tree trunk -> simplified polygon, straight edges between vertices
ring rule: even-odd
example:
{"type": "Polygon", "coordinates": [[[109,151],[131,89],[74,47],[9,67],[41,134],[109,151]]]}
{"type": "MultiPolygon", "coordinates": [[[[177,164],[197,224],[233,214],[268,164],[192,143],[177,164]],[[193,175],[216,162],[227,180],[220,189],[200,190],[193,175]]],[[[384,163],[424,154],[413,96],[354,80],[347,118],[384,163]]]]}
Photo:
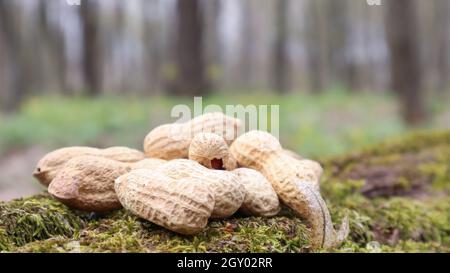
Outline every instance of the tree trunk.
{"type": "Polygon", "coordinates": [[[222,83],[220,82],[223,78],[223,62],[221,52],[223,52],[223,48],[221,46],[220,35],[219,22],[222,5],[221,0],[209,0],[204,2],[204,10],[205,18],[204,22],[205,28],[205,53],[207,81],[211,88],[216,88],[222,83]]]}
{"type": "Polygon", "coordinates": [[[80,8],[81,14],[81,18],[83,25],[83,42],[84,48],[83,67],[83,71],[86,87],[87,94],[91,96],[97,96],[101,94],[102,80],[102,63],[103,65],[102,50],[100,44],[100,29],[98,11],[98,3],[94,0],[84,0],[80,8]]]}
{"type": "Polygon", "coordinates": [[[413,0],[397,0],[393,1],[386,1],[387,7],[386,21],[387,37],[390,53],[391,67],[391,87],[393,91],[398,92],[401,100],[404,119],[410,125],[420,125],[425,119],[425,111],[424,102],[422,96],[422,72],[420,68],[420,61],[417,34],[416,2],[413,0]]]}
{"type": "Polygon", "coordinates": [[[205,75],[205,68],[203,52],[203,14],[202,9],[198,0],[177,0],[177,29],[176,50],[177,76],[175,86],[171,93],[175,95],[184,95],[189,96],[206,95],[208,87],[205,75]]]}
{"type": "MultiPolygon", "coordinates": [[[[45,52],[44,57],[50,57],[50,71],[55,77],[51,80],[56,80],[57,88],[59,88],[62,94],[68,95],[69,94],[67,86],[66,73],[67,63],[66,65],[65,48],[65,41],[61,29],[54,25],[52,25],[49,19],[48,5],[57,4],[56,2],[50,2],[46,0],[40,0],[39,5],[39,32],[41,35],[43,41],[42,45],[45,52]]],[[[39,86],[44,89],[49,87],[49,84],[45,81],[49,79],[42,78],[39,86]]]]}
{"type": "Polygon", "coordinates": [[[250,89],[254,87],[254,77],[255,73],[254,70],[255,48],[257,48],[256,40],[255,27],[255,10],[252,5],[254,1],[247,0],[245,1],[240,1],[240,7],[242,10],[242,18],[241,39],[239,47],[239,57],[237,73],[236,78],[239,84],[239,88],[246,88],[250,89]]]}
{"type": "Polygon", "coordinates": [[[354,91],[357,87],[357,84],[360,73],[356,66],[350,59],[347,53],[347,48],[349,39],[349,28],[352,12],[359,12],[346,0],[328,0],[327,3],[327,13],[326,13],[329,32],[329,44],[331,66],[330,70],[330,80],[333,84],[337,84],[341,85],[350,91],[354,91]]]}
{"type": "Polygon", "coordinates": [[[448,76],[450,72],[449,55],[450,38],[449,27],[450,22],[449,18],[450,8],[450,4],[448,0],[440,0],[435,3],[435,21],[437,32],[436,30],[437,48],[437,66],[438,76],[437,89],[442,93],[447,90],[449,85],[448,76]]]}
{"type": "Polygon", "coordinates": [[[20,105],[26,92],[25,82],[26,82],[24,75],[25,71],[23,66],[24,62],[23,52],[21,49],[21,40],[19,21],[17,19],[18,13],[14,6],[14,3],[0,0],[0,42],[4,41],[2,45],[4,49],[4,64],[5,71],[9,72],[6,76],[4,75],[6,83],[1,84],[2,91],[4,94],[4,98],[2,101],[2,110],[7,113],[16,111],[20,105]]]}
{"type": "Polygon", "coordinates": [[[276,5],[276,38],[274,48],[273,80],[274,88],[278,93],[283,94],[287,93],[289,88],[288,84],[289,70],[289,64],[287,48],[288,32],[288,16],[289,0],[277,0],[276,5]]]}
{"type": "Polygon", "coordinates": [[[327,12],[326,0],[311,0],[307,12],[307,41],[308,59],[310,70],[311,87],[312,91],[318,93],[323,91],[329,87],[330,81],[330,63],[329,36],[327,12]]]}
{"type": "Polygon", "coordinates": [[[150,94],[161,87],[160,79],[162,78],[161,71],[162,73],[162,65],[164,61],[164,55],[163,45],[160,41],[162,37],[158,30],[158,25],[150,19],[157,7],[158,3],[151,1],[143,1],[142,5],[143,27],[143,42],[145,49],[143,89],[142,91],[146,94],[150,94]]]}

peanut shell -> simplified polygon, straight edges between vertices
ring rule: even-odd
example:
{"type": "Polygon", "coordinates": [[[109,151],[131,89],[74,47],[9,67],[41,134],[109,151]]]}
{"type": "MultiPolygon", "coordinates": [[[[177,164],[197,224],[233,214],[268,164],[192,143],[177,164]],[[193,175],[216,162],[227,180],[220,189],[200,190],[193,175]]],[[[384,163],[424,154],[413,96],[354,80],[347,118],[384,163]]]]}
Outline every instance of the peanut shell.
{"type": "Polygon", "coordinates": [[[190,235],[198,233],[204,229],[213,210],[215,202],[214,197],[207,184],[202,183],[191,177],[179,179],[174,179],[164,174],[144,169],[137,169],[118,178],[115,183],[115,187],[119,200],[125,208],[134,214],[142,218],[173,231],[181,234],[190,235]]]}
{"type": "Polygon", "coordinates": [[[250,216],[267,216],[265,217],[275,216],[281,209],[278,197],[270,182],[259,172],[255,170],[246,168],[238,168],[232,172],[238,176],[246,191],[246,196],[240,210],[243,213],[250,216]]]}
{"type": "Polygon", "coordinates": [[[136,162],[144,159],[145,157],[142,152],[132,149],[124,147],[114,147],[106,149],[100,149],[88,147],[69,147],[56,150],[47,154],[38,162],[33,175],[39,182],[45,186],[48,186],[58,173],[70,159],[80,156],[97,156],[115,160],[118,161],[127,163],[136,162]]]}
{"type": "Polygon", "coordinates": [[[237,165],[236,161],[229,151],[229,148],[225,140],[220,136],[213,133],[200,133],[194,137],[189,147],[189,159],[197,162],[209,169],[226,170],[230,171],[235,169],[237,165]]]}
{"type": "Polygon", "coordinates": [[[185,159],[178,159],[176,160],[172,160],[158,168],[156,171],[164,174],[174,179],[192,178],[205,184],[210,188],[214,195],[215,201],[215,205],[211,218],[226,218],[232,216],[241,206],[245,198],[245,189],[237,176],[231,172],[219,170],[212,170],[208,169],[194,161],[185,159]]]}
{"type": "Polygon", "coordinates": [[[239,166],[256,169],[262,173],[271,183],[278,195],[281,201],[288,206],[298,215],[307,220],[311,227],[311,241],[312,247],[317,248],[322,247],[327,248],[331,248],[341,243],[348,234],[348,220],[346,217],[338,233],[334,229],[330,214],[324,201],[320,194],[319,185],[318,169],[308,162],[304,162],[297,160],[284,152],[278,139],[268,133],[259,131],[251,131],[239,137],[231,146],[230,150],[238,162],[239,166]]]}
{"type": "Polygon", "coordinates": [[[144,150],[147,157],[164,159],[167,160],[188,158],[189,146],[193,138],[200,133],[214,133],[224,138],[229,146],[237,137],[242,127],[240,120],[227,116],[222,113],[209,113],[195,118],[188,122],[162,125],[152,130],[146,137],[144,141],[144,150]]]}
{"type": "Polygon", "coordinates": [[[114,182],[116,178],[130,171],[130,168],[128,164],[101,157],[91,156],[80,156],[72,159],[67,162],[64,167],[51,182],[48,188],[48,192],[63,203],[72,208],[85,211],[96,212],[104,212],[121,208],[121,205],[116,195],[114,188],[114,182]]]}

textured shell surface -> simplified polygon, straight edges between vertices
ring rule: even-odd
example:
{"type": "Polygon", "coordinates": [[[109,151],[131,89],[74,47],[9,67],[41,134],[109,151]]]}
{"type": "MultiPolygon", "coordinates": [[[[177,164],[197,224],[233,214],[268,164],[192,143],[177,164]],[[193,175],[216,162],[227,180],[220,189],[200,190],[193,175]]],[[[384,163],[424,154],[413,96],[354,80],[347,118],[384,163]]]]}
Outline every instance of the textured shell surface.
{"type": "Polygon", "coordinates": [[[238,136],[241,132],[242,128],[242,122],[238,119],[228,116],[220,112],[216,112],[212,113],[207,113],[203,115],[199,116],[184,124],[184,129],[188,132],[190,139],[191,139],[200,133],[213,133],[223,137],[229,146],[238,136]]]}
{"type": "Polygon", "coordinates": [[[129,163],[137,162],[142,160],[146,158],[143,152],[133,149],[126,147],[109,147],[111,148],[101,149],[99,154],[97,155],[99,156],[111,159],[122,162],[129,163]]]}
{"type": "Polygon", "coordinates": [[[41,184],[48,186],[58,173],[70,159],[80,156],[98,156],[122,162],[134,162],[139,161],[145,158],[144,154],[142,152],[132,149],[124,147],[115,147],[104,149],[100,149],[88,147],[69,147],[56,150],[47,154],[38,162],[33,175],[41,184]]]}
{"type": "Polygon", "coordinates": [[[278,140],[267,132],[252,131],[239,137],[231,146],[230,150],[238,162],[238,166],[256,169],[259,171],[269,180],[282,202],[291,208],[298,215],[307,220],[311,227],[311,240],[312,246],[316,248],[321,247],[330,248],[341,243],[348,233],[348,219],[345,218],[339,231],[335,232],[329,211],[319,191],[319,178],[318,174],[322,171],[311,161],[300,161],[285,153],[278,140]]]}
{"type": "Polygon", "coordinates": [[[113,160],[101,157],[93,156],[80,156],[72,159],[67,162],[64,167],[50,184],[48,192],[63,203],[72,208],[86,211],[97,212],[103,212],[121,208],[120,203],[115,193],[114,186],[114,182],[116,178],[130,171],[128,164],[123,163],[113,160]]]}
{"type": "Polygon", "coordinates": [[[319,182],[322,174],[322,169],[320,165],[316,162],[309,160],[298,160],[284,153],[281,153],[277,155],[270,155],[268,159],[270,163],[266,164],[262,170],[262,173],[267,177],[277,177],[282,181],[288,177],[294,177],[299,180],[310,184],[319,192],[320,188],[319,182]]]}
{"type": "Polygon", "coordinates": [[[213,192],[215,199],[215,205],[211,218],[226,218],[232,216],[241,206],[245,198],[245,189],[240,181],[238,176],[228,171],[216,170],[210,170],[194,161],[186,159],[176,159],[168,162],[157,169],[156,172],[160,172],[174,179],[193,178],[202,183],[206,184],[213,192]]]}
{"type": "Polygon", "coordinates": [[[229,171],[233,170],[237,167],[236,161],[229,151],[228,145],[224,139],[220,136],[216,134],[212,133],[200,133],[195,136],[191,142],[189,148],[189,159],[195,161],[208,168],[211,169],[229,170],[229,171]]]}
{"type": "Polygon", "coordinates": [[[238,168],[232,172],[238,176],[246,191],[246,196],[243,204],[240,210],[244,214],[252,216],[267,216],[265,217],[275,216],[281,209],[279,200],[277,195],[270,182],[259,172],[255,170],[246,168],[238,168]]]}
{"type": "Polygon", "coordinates": [[[48,186],[58,172],[66,162],[75,157],[83,155],[93,155],[99,153],[99,149],[87,147],[69,147],[56,150],[47,154],[38,162],[33,175],[42,185],[48,186]]]}
{"type": "Polygon", "coordinates": [[[195,118],[188,122],[184,123],[165,124],[157,127],[150,132],[146,137],[144,141],[144,149],[145,153],[148,157],[157,158],[168,160],[184,158],[188,158],[189,146],[193,138],[198,134],[204,132],[214,133],[224,138],[228,144],[234,141],[237,137],[242,127],[241,121],[237,119],[227,116],[222,113],[209,113],[195,118]]]}
{"type": "Polygon", "coordinates": [[[248,167],[253,168],[258,170],[270,159],[266,158],[271,155],[278,155],[283,149],[277,138],[266,132],[258,131],[251,131],[242,135],[235,140],[230,147],[230,151],[231,153],[237,161],[238,165],[241,167],[248,167]]]}
{"type": "Polygon", "coordinates": [[[146,159],[133,163],[130,164],[131,168],[131,169],[135,170],[136,169],[155,169],[164,164],[168,162],[165,160],[153,158],[146,158],[146,159]]]}
{"type": "Polygon", "coordinates": [[[154,129],[145,137],[144,144],[144,150],[147,157],[155,158],[159,158],[164,160],[168,160],[178,158],[187,158],[188,154],[187,148],[185,148],[189,146],[191,140],[185,132],[184,134],[184,126],[181,124],[174,123],[176,124],[167,124],[159,126],[154,129]]]}
{"type": "Polygon", "coordinates": [[[179,233],[189,235],[195,234],[202,231],[205,227],[212,212],[215,204],[214,195],[206,184],[201,183],[193,178],[174,179],[164,174],[144,169],[138,169],[130,172],[116,179],[115,188],[118,197],[123,206],[132,213],[142,218],[173,231],[179,233]]]}

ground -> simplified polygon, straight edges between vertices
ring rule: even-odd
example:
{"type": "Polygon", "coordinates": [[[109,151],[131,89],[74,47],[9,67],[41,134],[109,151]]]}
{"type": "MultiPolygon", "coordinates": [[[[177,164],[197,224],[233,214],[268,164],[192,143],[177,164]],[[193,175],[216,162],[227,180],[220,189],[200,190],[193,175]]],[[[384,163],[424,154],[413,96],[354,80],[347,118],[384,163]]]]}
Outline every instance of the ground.
{"type": "MultiPolygon", "coordinates": [[[[322,190],[336,225],[344,215],[349,215],[351,231],[347,241],[332,252],[450,252],[450,132],[430,132],[410,135],[342,156],[320,159],[326,171],[321,183],[322,190]]],[[[235,216],[231,219],[210,222],[208,226],[201,234],[191,237],[177,235],[136,217],[123,210],[116,211],[105,215],[99,215],[73,211],[44,193],[33,197],[0,204],[0,251],[11,252],[285,252],[311,252],[308,235],[308,227],[285,208],[277,217],[269,218],[235,216]]]]}

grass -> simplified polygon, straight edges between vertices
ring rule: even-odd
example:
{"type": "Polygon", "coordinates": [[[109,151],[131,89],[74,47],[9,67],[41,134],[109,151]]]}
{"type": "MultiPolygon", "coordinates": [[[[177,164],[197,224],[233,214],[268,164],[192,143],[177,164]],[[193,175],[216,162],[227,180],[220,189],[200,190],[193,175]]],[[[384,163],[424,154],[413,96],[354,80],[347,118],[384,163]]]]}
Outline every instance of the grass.
{"type": "MultiPolygon", "coordinates": [[[[172,107],[178,104],[187,104],[192,108],[194,99],[186,99],[162,97],[144,98],[126,98],[109,96],[95,99],[82,97],[66,98],[54,96],[30,98],[14,116],[0,116],[0,153],[35,145],[45,146],[49,149],[73,145],[89,145],[103,147],[121,145],[141,148],[143,138],[150,129],[162,123],[176,121],[170,115],[172,107]]],[[[214,103],[225,109],[225,105],[280,105],[280,122],[279,127],[281,140],[284,145],[306,156],[315,158],[320,156],[341,154],[355,148],[359,148],[392,136],[400,135],[407,130],[399,117],[394,98],[388,95],[353,94],[337,91],[332,91],[319,96],[304,94],[294,94],[283,97],[269,94],[259,95],[254,94],[242,95],[217,95],[208,97],[203,100],[203,107],[214,103]]],[[[446,108],[438,105],[432,108],[435,113],[443,112],[446,108]]],[[[432,122],[427,127],[435,127],[432,122]]]]}

